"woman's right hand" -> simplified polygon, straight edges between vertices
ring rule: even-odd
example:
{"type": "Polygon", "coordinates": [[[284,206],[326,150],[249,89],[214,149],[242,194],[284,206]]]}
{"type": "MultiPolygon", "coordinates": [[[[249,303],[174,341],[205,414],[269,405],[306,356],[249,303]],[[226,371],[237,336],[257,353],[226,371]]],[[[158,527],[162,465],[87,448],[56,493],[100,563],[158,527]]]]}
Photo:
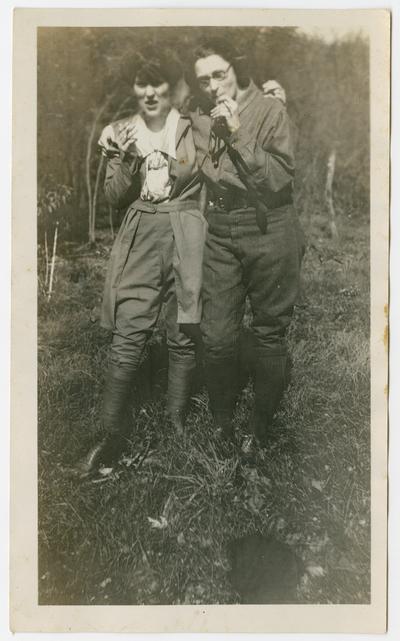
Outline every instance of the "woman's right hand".
{"type": "Polygon", "coordinates": [[[98,141],[98,145],[100,150],[102,154],[105,158],[111,158],[119,155],[119,149],[116,143],[115,136],[115,132],[111,124],[103,128],[102,132],[98,141]]]}
{"type": "Polygon", "coordinates": [[[135,145],[136,139],[137,141],[136,127],[134,123],[127,123],[119,125],[116,137],[116,142],[120,150],[124,152],[131,152],[138,153],[135,145]]]}

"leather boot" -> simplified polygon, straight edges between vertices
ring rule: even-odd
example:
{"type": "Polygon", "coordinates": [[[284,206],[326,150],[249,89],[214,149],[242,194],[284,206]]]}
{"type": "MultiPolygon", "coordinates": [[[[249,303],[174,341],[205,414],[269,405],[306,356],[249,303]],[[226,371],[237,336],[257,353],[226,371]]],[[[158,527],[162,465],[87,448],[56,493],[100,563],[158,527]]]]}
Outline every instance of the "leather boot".
{"type": "Polygon", "coordinates": [[[106,378],[103,396],[102,431],[103,436],[78,463],[66,470],[72,476],[82,479],[93,473],[101,463],[112,463],[120,454],[126,441],[125,437],[126,427],[125,413],[128,400],[133,382],[134,374],[131,369],[111,363],[106,378]]]}
{"type": "Polygon", "coordinates": [[[102,457],[107,449],[107,439],[105,438],[95,444],[87,453],[83,458],[74,465],[66,468],[63,470],[69,475],[81,479],[88,477],[97,467],[102,461],[102,457]]]}
{"type": "Polygon", "coordinates": [[[228,441],[232,441],[234,436],[233,427],[233,417],[237,395],[237,383],[238,379],[237,372],[237,359],[233,358],[227,358],[216,360],[210,360],[206,362],[206,382],[209,394],[210,406],[213,416],[215,425],[222,437],[228,441]]]}
{"type": "Polygon", "coordinates": [[[254,367],[254,405],[250,424],[252,433],[262,445],[266,445],[271,435],[271,429],[273,418],[278,408],[284,392],[288,384],[290,372],[290,361],[287,354],[277,354],[258,351],[256,355],[254,367]]]}
{"type": "Polygon", "coordinates": [[[184,433],[184,426],[186,413],[191,391],[196,364],[195,355],[189,355],[181,356],[171,352],[169,354],[168,381],[167,402],[166,413],[171,424],[177,434],[182,436],[184,433]]]}

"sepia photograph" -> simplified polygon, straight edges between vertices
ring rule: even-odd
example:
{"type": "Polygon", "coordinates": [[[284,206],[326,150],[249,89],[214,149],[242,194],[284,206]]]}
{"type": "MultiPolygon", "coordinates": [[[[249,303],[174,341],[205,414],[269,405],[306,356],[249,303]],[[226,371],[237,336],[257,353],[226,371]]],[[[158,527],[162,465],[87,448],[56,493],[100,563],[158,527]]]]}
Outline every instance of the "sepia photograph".
{"type": "MultiPolygon", "coordinates": [[[[375,219],[388,234],[386,161],[375,193],[370,149],[378,129],[371,102],[371,12],[358,12],[346,19],[296,20],[287,10],[281,24],[254,16],[247,25],[239,11],[235,25],[223,20],[152,21],[107,22],[86,19],[37,21],[34,29],[35,51],[31,84],[35,93],[35,212],[31,220],[35,257],[32,296],[37,343],[34,347],[32,387],[36,405],[34,492],[37,520],[34,528],[36,606],[197,606],[372,606],[375,581],[385,586],[385,516],[372,536],[374,479],[385,473],[387,366],[385,323],[387,240],[382,239],[374,254],[383,271],[372,262],[375,219]],[[373,292],[378,293],[378,369],[374,367],[373,292]],[[375,566],[372,541],[380,541],[379,567],[375,566]],[[375,448],[380,447],[378,476],[374,476],[375,448]]],[[[387,12],[376,10],[385,54],[389,56],[387,12]]],[[[389,58],[381,70],[384,106],[390,71],[389,58]]],[[[385,595],[383,589],[376,627],[383,627],[385,595]]],[[[14,192],[25,178],[14,162],[14,192]]],[[[383,155],[389,138],[383,124],[383,155]]],[[[386,485],[379,489],[384,510],[386,485]]],[[[265,621],[258,630],[269,631],[265,621]]]]}

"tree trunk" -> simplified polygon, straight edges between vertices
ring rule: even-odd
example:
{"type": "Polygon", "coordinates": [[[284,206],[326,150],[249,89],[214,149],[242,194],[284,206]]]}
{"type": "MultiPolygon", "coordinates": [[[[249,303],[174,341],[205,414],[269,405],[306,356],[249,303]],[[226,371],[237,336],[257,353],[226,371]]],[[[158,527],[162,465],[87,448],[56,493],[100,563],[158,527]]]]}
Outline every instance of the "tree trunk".
{"type": "Polygon", "coordinates": [[[88,199],[89,236],[89,243],[95,243],[95,229],[93,223],[93,200],[91,180],[90,169],[91,171],[91,165],[92,147],[98,123],[99,120],[105,110],[114,96],[114,94],[110,94],[106,99],[99,109],[96,111],[94,119],[92,123],[87,145],[86,158],[86,180],[88,199]]]}
{"type": "Polygon", "coordinates": [[[338,233],[336,225],[336,214],[333,202],[332,188],[335,170],[336,152],[335,150],[332,150],[329,156],[327,166],[327,174],[325,190],[325,198],[327,203],[329,215],[329,226],[332,238],[336,240],[338,237],[338,233]]]}
{"type": "Polygon", "coordinates": [[[96,177],[93,195],[92,212],[91,223],[92,227],[88,234],[91,235],[95,240],[95,232],[96,212],[98,191],[103,167],[104,167],[104,160],[105,160],[104,156],[101,156],[96,173],[96,177]]]}
{"type": "Polygon", "coordinates": [[[112,240],[114,240],[114,236],[113,217],[113,209],[109,204],[109,221],[111,234],[112,240]]]}
{"type": "MultiPolygon", "coordinates": [[[[91,189],[90,185],[89,214],[89,243],[94,244],[96,239],[95,232],[97,201],[101,175],[104,164],[104,156],[101,156],[98,166],[96,174],[95,184],[92,197],[91,189]]],[[[128,96],[120,104],[115,112],[111,115],[111,122],[118,118],[125,105],[129,103],[132,97],[128,96]]],[[[110,214],[110,225],[112,233],[112,237],[114,238],[114,233],[112,223],[112,214],[110,214]]],[[[102,106],[101,112],[97,118],[96,123],[108,104],[108,102],[102,106]]],[[[89,195],[89,189],[88,191],[88,197],[89,195]]],[[[92,140],[93,142],[93,135],[92,140]]],[[[90,164],[90,157],[89,162],[90,164]]]]}

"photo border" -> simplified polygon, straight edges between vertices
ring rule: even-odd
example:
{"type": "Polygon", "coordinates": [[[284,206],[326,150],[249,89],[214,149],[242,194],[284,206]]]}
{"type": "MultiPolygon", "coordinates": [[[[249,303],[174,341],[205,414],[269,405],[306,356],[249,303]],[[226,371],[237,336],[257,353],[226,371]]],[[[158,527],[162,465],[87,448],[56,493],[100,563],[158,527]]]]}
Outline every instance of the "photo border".
{"type": "Polygon", "coordinates": [[[11,627],[13,631],[72,632],[332,632],[380,633],[386,630],[387,455],[387,345],[385,341],[387,321],[388,285],[390,82],[390,12],[382,9],[357,10],[239,9],[230,10],[190,9],[15,9],[14,14],[14,41],[12,221],[12,392],[11,419],[11,627]],[[347,25],[351,19],[370,34],[371,122],[371,468],[371,605],[290,605],[108,606],[38,606],[37,541],[37,371],[36,191],[36,28],[40,26],[184,26],[188,25],[255,26],[293,26],[330,24],[347,25]]]}

